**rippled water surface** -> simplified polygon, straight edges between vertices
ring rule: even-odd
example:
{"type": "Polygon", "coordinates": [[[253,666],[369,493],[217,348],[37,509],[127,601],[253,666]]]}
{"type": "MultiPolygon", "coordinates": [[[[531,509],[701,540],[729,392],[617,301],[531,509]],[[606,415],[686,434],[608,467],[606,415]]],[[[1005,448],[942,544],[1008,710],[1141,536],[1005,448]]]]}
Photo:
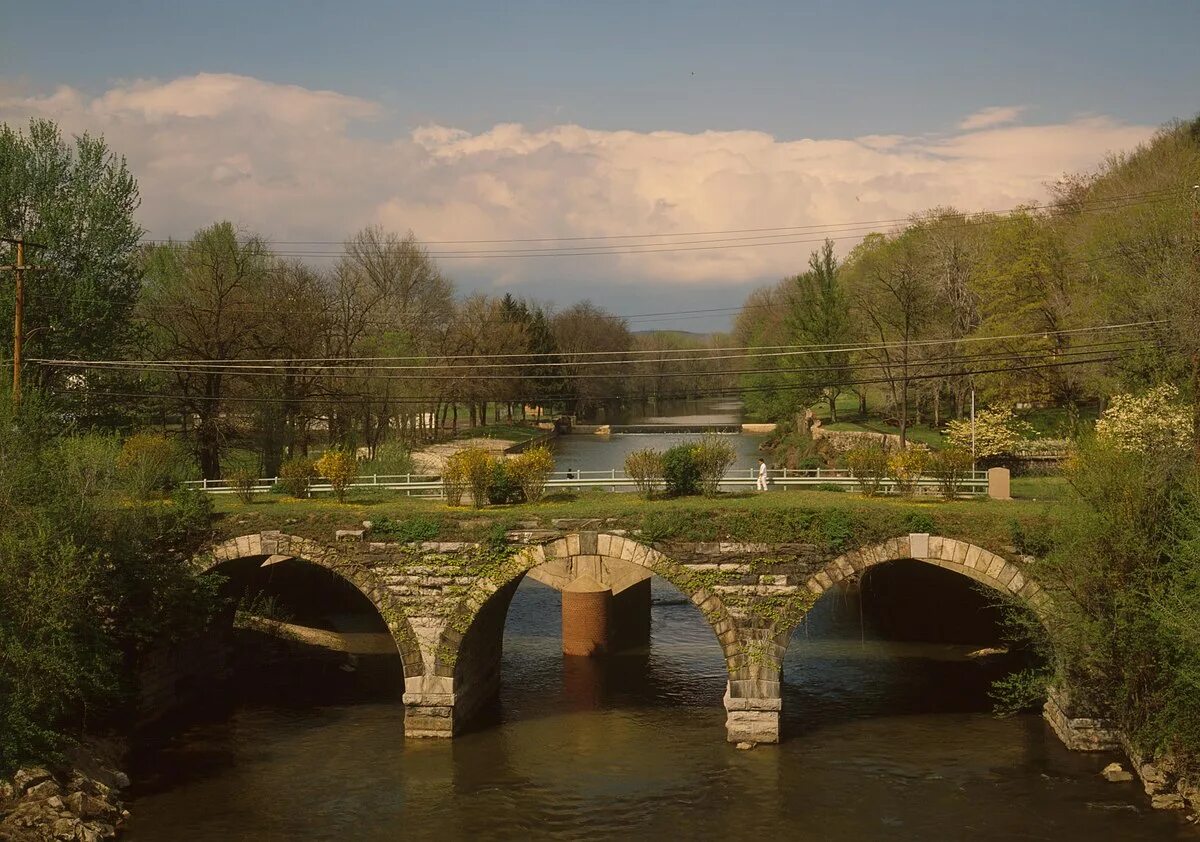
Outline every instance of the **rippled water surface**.
{"type": "Polygon", "coordinates": [[[988,668],[963,657],[969,646],[864,641],[832,620],[828,598],[817,606],[810,629],[798,633],[786,657],[785,742],[741,752],[724,743],[724,665],[715,639],[698,611],[672,589],[655,580],[652,641],[648,649],[598,662],[561,656],[559,595],[527,581],[514,599],[506,632],[500,723],[450,741],[404,741],[402,708],[385,673],[398,663],[364,663],[356,674],[333,670],[312,674],[259,672],[237,684],[230,701],[210,703],[209,717],[162,745],[147,745],[138,763],[131,840],[351,840],[521,838],[593,839],[768,838],[820,839],[1125,840],[1194,838],[1173,815],[1151,812],[1135,784],[1105,784],[1097,773],[1112,757],[1067,752],[1035,715],[999,720],[987,713],[988,668]]]}

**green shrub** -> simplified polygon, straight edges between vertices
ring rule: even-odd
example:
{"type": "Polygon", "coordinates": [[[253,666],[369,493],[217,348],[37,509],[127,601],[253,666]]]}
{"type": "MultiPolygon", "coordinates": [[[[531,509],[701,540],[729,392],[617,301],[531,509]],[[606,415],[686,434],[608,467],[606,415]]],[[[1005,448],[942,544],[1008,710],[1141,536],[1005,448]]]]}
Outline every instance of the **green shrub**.
{"type": "Polygon", "coordinates": [[[907,496],[914,494],[918,483],[928,465],[929,455],[927,451],[911,445],[905,449],[894,452],[888,456],[888,471],[895,483],[897,493],[907,496]]]}
{"type": "Polygon", "coordinates": [[[371,531],[372,535],[402,543],[413,543],[436,540],[441,531],[442,525],[439,521],[424,517],[416,516],[400,521],[394,520],[386,516],[376,518],[372,522],[371,531]]]}
{"type": "Polygon", "coordinates": [[[646,499],[650,499],[657,490],[662,486],[665,469],[663,452],[654,449],[648,448],[633,451],[627,455],[624,461],[624,468],[627,475],[634,481],[639,493],[646,499]]]}
{"type": "Polygon", "coordinates": [[[925,512],[921,511],[910,511],[904,515],[904,526],[906,531],[910,533],[936,533],[937,529],[933,518],[925,512]]]}
{"type": "Polygon", "coordinates": [[[70,491],[78,495],[75,501],[82,510],[98,495],[108,492],[115,486],[118,471],[117,466],[121,448],[120,442],[116,437],[104,435],[87,435],[60,439],[50,457],[57,466],[57,475],[62,489],[70,491]]]}
{"type": "Polygon", "coordinates": [[[818,483],[809,487],[813,489],[813,490],[840,493],[846,490],[844,486],[833,483],[818,483]]]}
{"type": "Polygon", "coordinates": [[[970,452],[953,446],[931,454],[928,464],[928,472],[938,483],[942,496],[948,500],[956,499],[966,478],[972,469],[972,460],[970,452]]]}
{"type": "Polygon", "coordinates": [[[690,444],[680,444],[670,448],[663,453],[663,475],[667,494],[674,496],[696,495],[699,491],[700,469],[696,459],[695,448],[690,444]]]}
{"type": "Polygon", "coordinates": [[[314,464],[315,471],[322,477],[329,481],[338,502],[344,502],[347,489],[358,476],[358,464],[355,455],[347,451],[339,449],[332,449],[325,452],[314,464]]]}
{"type": "Polygon", "coordinates": [[[452,487],[447,487],[447,499],[453,506],[460,503],[464,491],[470,489],[474,508],[481,508],[487,504],[489,486],[493,483],[496,460],[487,450],[477,447],[469,447],[455,453],[447,461],[447,467],[443,482],[448,474],[451,478],[452,487]],[[452,501],[451,493],[457,493],[457,498],[452,501]],[[460,485],[462,490],[457,490],[460,485]]]}
{"type": "Polygon", "coordinates": [[[1018,553],[1044,559],[1052,549],[1054,541],[1054,527],[1044,515],[1040,520],[1031,526],[1014,519],[1010,521],[1010,533],[1013,546],[1018,553]]]}
{"type": "Polygon", "coordinates": [[[538,445],[529,448],[514,457],[507,460],[507,468],[509,475],[520,488],[524,501],[535,504],[542,498],[547,482],[555,471],[555,458],[550,448],[543,445],[538,445]]]}
{"type": "Polygon", "coordinates": [[[284,461],[280,468],[279,475],[280,483],[288,495],[297,499],[303,499],[308,498],[313,481],[317,476],[317,470],[313,459],[302,456],[295,456],[284,461]]]}
{"type": "Polygon", "coordinates": [[[393,476],[410,474],[414,473],[414,463],[410,452],[403,442],[394,441],[383,443],[376,448],[374,457],[361,465],[360,475],[386,475],[393,476]]]}
{"type": "Polygon", "coordinates": [[[457,507],[462,505],[462,499],[468,487],[464,464],[457,453],[448,458],[442,472],[441,478],[443,491],[448,506],[457,507]]]}
{"type": "Polygon", "coordinates": [[[169,493],[178,485],[185,459],[181,450],[175,442],[160,434],[138,432],[125,441],[117,461],[118,470],[130,493],[139,499],[146,500],[169,493]]]}
{"type": "Polygon", "coordinates": [[[237,497],[244,503],[252,502],[257,486],[258,476],[257,472],[246,468],[241,468],[230,473],[227,478],[237,497]]]}
{"type": "Polygon", "coordinates": [[[867,496],[874,496],[879,493],[888,472],[888,453],[879,443],[871,443],[860,447],[854,448],[846,452],[845,459],[848,470],[857,482],[862,493],[867,496]]]}
{"type": "Polygon", "coordinates": [[[511,504],[524,502],[524,496],[522,488],[509,463],[513,460],[501,459],[494,459],[492,467],[491,476],[486,493],[488,503],[495,505],[511,504]]]}
{"type": "Polygon", "coordinates": [[[736,451],[729,438],[711,434],[707,434],[691,447],[698,473],[697,482],[700,491],[706,496],[714,496],[718,491],[720,482],[724,479],[725,475],[736,459],[736,451]]]}

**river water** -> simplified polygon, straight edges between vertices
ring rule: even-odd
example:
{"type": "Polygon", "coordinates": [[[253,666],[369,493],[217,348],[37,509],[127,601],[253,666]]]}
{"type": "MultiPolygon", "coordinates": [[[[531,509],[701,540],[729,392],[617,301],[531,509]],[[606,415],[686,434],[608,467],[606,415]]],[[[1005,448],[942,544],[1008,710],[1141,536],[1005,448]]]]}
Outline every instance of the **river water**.
{"type": "Polygon", "coordinates": [[[129,839],[140,840],[342,840],[542,838],[563,839],[794,838],[820,840],[1098,840],[1195,839],[1176,817],[1151,810],[1135,784],[1106,784],[1097,773],[1112,757],[1068,752],[1034,713],[998,720],[988,711],[989,668],[964,656],[970,645],[887,642],[844,619],[857,614],[852,595],[824,597],[789,649],[785,666],[785,741],[740,752],[724,742],[724,668],[720,648],[701,615],[677,591],[655,579],[651,646],[598,662],[561,656],[559,594],[534,582],[524,582],[513,602],[506,631],[499,723],[449,741],[405,741],[395,657],[368,664],[358,671],[254,670],[207,706],[207,716],[165,742],[145,745],[138,760],[129,839]]]}
{"type": "MultiPolygon", "coordinates": [[[[616,469],[622,471],[625,457],[632,451],[649,448],[664,450],[674,445],[699,438],[697,433],[656,432],[602,436],[584,433],[558,437],[553,442],[558,470],[577,470],[590,471],[616,469]]],[[[619,421],[624,424],[669,425],[692,427],[703,425],[724,425],[742,423],[741,403],[727,400],[709,400],[689,403],[677,403],[650,413],[624,416],[619,421]]],[[[758,448],[764,438],[760,435],[740,434],[725,434],[734,445],[738,457],[730,471],[745,471],[755,468],[760,454],[758,448]]]]}
{"type": "MultiPolygon", "coordinates": [[[[326,662],[253,667],[197,703],[191,723],[171,736],[143,740],[135,755],[130,840],[234,840],[714,839],[891,840],[1151,840],[1198,838],[1175,815],[1152,811],[1137,784],[1108,784],[1097,773],[1116,757],[1068,752],[1035,713],[999,719],[991,714],[987,690],[1006,665],[965,656],[982,643],[905,643],[877,630],[857,593],[837,588],[820,599],[785,656],[784,742],[740,752],[725,742],[723,696],[726,676],[721,650],[699,611],[670,586],[653,579],[651,645],[601,660],[562,657],[559,593],[526,579],[511,604],[505,636],[501,698],[493,723],[451,741],[406,741],[398,657],[362,658],[353,673],[326,662]]],[[[605,442],[581,438],[570,454],[586,469],[585,453],[605,442]]],[[[881,597],[903,601],[886,584],[881,597]]]]}

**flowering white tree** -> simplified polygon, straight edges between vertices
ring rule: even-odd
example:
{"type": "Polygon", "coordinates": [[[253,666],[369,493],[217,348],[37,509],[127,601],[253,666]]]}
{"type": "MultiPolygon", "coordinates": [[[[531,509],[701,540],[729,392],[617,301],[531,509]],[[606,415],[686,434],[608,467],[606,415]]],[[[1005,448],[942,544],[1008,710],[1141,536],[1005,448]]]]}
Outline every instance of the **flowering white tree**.
{"type": "Polygon", "coordinates": [[[1182,402],[1177,388],[1170,384],[1162,384],[1139,395],[1125,394],[1114,395],[1108,407],[1097,422],[1095,430],[1098,438],[1118,450],[1131,453],[1172,452],[1186,453],[1192,447],[1193,425],[1193,408],[1182,402]]]}
{"type": "MultiPolygon", "coordinates": [[[[981,459],[1011,453],[1020,442],[1033,437],[1035,431],[1029,424],[1016,417],[1010,408],[980,410],[976,415],[974,426],[974,449],[976,458],[981,459]]],[[[972,422],[968,420],[951,420],[947,425],[947,437],[951,444],[969,453],[972,448],[972,422]]]]}

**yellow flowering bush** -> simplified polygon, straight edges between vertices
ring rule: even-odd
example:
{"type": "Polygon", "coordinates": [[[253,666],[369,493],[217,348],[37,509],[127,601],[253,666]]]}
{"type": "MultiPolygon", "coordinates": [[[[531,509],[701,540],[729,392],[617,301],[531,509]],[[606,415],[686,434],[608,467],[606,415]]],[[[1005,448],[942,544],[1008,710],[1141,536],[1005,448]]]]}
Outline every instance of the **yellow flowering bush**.
{"type": "Polygon", "coordinates": [[[314,466],[318,474],[328,480],[339,503],[344,501],[346,492],[348,488],[358,476],[358,465],[357,460],[353,454],[347,451],[338,449],[333,449],[325,452],[317,461],[314,466]]]}
{"type": "Polygon", "coordinates": [[[1123,394],[1114,395],[1108,407],[1097,422],[1095,429],[1098,439],[1119,451],[1139,454],[1185,452],[1192,446],[1193,426],[1192,407],[1182,402],[1177,388],[1169,383],[1148,390],[1141,395],[1123,394]]]}
{"type": "Polygon", "coordinates": [[[888,473],[895,482],[898,493],[908,495],[913,493],[919,480],[928,466],[929,456],[927,451],[911,446],[903,450],[896,451],[888,456],[888,473]]]}
{"type": "MultiPolygon", "coordinates": [[[[1029,424],[1016,417],[1012,410],[1007,408],[984,409],[976,413],[974,431],[975,455],[978,460],[1011,453],[1021,442],[1034,436],[1034,430],[1029,424]]],[[[951,445],[970,453],[972,449],[972,425],[970,419],[951,420],[947,425],[947,437],[951,445]]]]}

